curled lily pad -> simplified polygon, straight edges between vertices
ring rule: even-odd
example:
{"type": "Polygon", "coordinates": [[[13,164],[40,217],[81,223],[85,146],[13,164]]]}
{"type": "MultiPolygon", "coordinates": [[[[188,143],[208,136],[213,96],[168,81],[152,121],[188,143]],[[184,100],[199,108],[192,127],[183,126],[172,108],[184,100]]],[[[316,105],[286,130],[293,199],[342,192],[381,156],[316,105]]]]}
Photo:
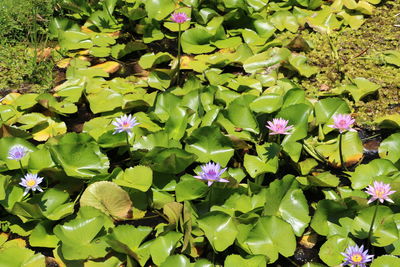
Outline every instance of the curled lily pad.
{"type": "Polygon", "coordinates": [[[89,185],[82,195],[80,201],[80,206],[90,206],[98,209],[118,220],[128,219],[132,217],[132,203],[128,194],[128,193],[116,184],[112,182],[104,181],[100,181],[89,185]]]}

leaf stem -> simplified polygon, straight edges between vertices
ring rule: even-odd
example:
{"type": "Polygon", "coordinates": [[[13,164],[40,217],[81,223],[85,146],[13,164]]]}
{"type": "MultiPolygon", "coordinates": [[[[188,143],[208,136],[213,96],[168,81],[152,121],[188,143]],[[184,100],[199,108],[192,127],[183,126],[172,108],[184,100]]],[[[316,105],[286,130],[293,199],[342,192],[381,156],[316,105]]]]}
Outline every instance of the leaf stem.
{"type": "Polygon", "coordinates": [[[344,161],[343,157],[342,144],[342,133],[340,133],[339,136],[339,152],[341,167],[345,169],[347,172],[347,168],[344,161]]]}
{"type": "Polygon", "coordinates": [[[127,132],[125,132],[125,134],[127,145],[130,158],[130,162],[132,166],[134,161],[133,159],[133,155],[131,150],[130,149],[129,136],[127,132]]]}
{"type": "Polygon", "coordinates": [[[376,217],[379,204],[379,201],[376,202],[378,203],[376,203],[374,212],[370,227],[368,234],[368,239],[370,243],[371,244],[372,244],[371,239],[372,235],[373,227],[376,217]]]}
{"type": "Polygon", "coordinates": [[[19,163],[21,171],[23,176],[25,176],[25,174],[22,164],[21,160],[19,160],[19,163]]]}
{"type": "Polygon", "coordinates": [[[177,84],[179,87],[180,79],[180,73],[181,51],[181,25],[182,24],[178,23],[178,51],[177,58],[178,56],[177,73],[177,84]]]}
{"type": "Polygon", "coordinates": [[[261,186],[265,176],[263,175],[265,174],[261,174],[257,176],[256,175],[255,182],[256,184],[261,186]]]}

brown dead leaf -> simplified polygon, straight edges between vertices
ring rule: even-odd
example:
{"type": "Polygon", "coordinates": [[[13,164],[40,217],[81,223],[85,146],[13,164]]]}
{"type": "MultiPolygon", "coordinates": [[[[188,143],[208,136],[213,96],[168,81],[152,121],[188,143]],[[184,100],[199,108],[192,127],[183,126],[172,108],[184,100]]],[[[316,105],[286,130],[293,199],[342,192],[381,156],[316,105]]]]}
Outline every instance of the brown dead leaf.
{"type": "Polygon", "coordinates": [[[64,69],[68,67],[70,64],[70,60],[71,62],[72,58],[66,58],[62,59],[56,63],[57,67],[64,69]]]}
{"type": "Polygon", "coordinates": [[[315,232],[311,232],[311,233],[304,234],[301,238],[299,242],[299,244],[306,248],[312,249],[310,248],[312,248],[316,245],[318,236],[317,235],[315,232]]]}
{"type": "Polygon", "coordinates": [[[86,26],[81,26],[81,31],[85,33],[92,33],[95,31],[93,31],[86,26]]]}
{"type": "Polygon", "coordinates": [[[120,63],[113,61],[108,61],[103,63],[95,65],[89,68],[93,68],[102,69],[108,73],[114,73],[118,71],[122,66],[120,63]]]}

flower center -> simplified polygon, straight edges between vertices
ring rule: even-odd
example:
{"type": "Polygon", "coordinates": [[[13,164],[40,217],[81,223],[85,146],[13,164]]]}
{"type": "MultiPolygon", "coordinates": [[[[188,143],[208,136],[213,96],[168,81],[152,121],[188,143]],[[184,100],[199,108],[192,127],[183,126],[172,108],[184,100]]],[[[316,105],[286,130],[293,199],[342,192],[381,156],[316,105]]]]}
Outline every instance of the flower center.
{"type": "Polygon", "coordinates": [[[32,187],[36,185],[36,181],[32,179],[30,181],[29,179],[26,183],[26,184],[28,187],[32,187]]]}
{"type": "Polygon", "coordinates": [[[379,189],[375,191],[376,196],[379,198],[383,198],[384,192],[383,190],[379,189]]]}
{"type": "Polygon", "coordinates": [[[129,122],[123,122],[122,125],[123,128],[130,128],[130,126],[129,122]]]}
{"type": "Polygon", "coordinates": [[[361,254],[357,254],[359,253],[355,254],[351,257],[351,260],[355,263],[360,263],[362,261],[363,257],[362,258],[361,254]]]}
{"type": "Polygon", "coordinates": [[[208,173],[209,176],[215,176],[216,174],[217,173],[213,170],[210,170],[208,173]]]}
{"type": "Polygon", "coordinates": [[[344,120],[340,120],[338,124],[340,128],[347,128],[348,126],[346,121],[344,120]]]}

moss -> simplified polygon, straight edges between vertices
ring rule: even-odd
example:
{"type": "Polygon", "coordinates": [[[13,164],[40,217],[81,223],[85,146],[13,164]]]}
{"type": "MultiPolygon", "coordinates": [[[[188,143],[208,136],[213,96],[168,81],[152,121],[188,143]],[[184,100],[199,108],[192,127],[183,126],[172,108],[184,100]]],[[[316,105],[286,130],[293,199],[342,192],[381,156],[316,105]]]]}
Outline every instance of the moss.
{"type": "Polygon", "coordinates": [[[53,61],[49,58],[37,62],[33,62],[34,57],[33,54],[33,48],[26,47],[25,43],[16,45],[0,45],[0,96],[4,95],[13,90],[16,90],[22,92],[43,92],[52,88],[53,84],[53,69],[54,65],[53,61]]]}
{"type": "Polygon", "coordinates": [[[381,57],[380,53],[386,50],[400,50],[400,29],[393,25],[400,24],[396,20],[396,15],[400,9],[400,2],[396,1],[387,1],[386,3],[376,8],[374,15],[370,16],[362,26],[357,30],[346,28],[331,35],[331,40],[337,50],[339,57],[340,71],[338,71],[337,61],[333,57],[331,48],[327,36],[312,32],[303,32],[302,37],[314,43],[314,49],[308,52],[309,62],[320,67],[321,71],[318,75],[310,79],[305,79],[300,82],[307,90],[309,96],[317,97],[323,95],[328,95],[332,89],[340,84],[348,82],[347,78],[364,77],[381,86],[376,95],[368,97],[356,103],[349,101],[354,109],[357,116],[357,122],[364,127],[374,127],[373,122],[374,119],[383,115],[396,113],[400,113],[400,69],[394,66],[389,65],[385,65],[381,57]]]}

